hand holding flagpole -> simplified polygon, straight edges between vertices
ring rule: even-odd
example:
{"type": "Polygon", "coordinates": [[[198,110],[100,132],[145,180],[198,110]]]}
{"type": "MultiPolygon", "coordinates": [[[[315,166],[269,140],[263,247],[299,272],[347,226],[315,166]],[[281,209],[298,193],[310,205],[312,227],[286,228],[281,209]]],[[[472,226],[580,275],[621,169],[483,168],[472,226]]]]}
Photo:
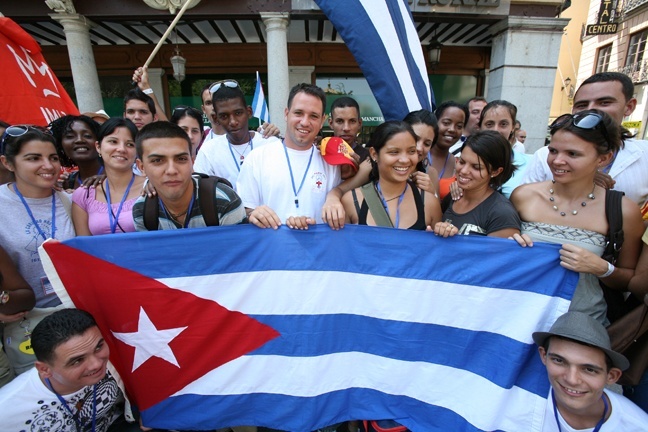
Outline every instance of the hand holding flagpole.
{"type": "Polygon", "coordinates": [[[143,66],[148,67],[150,63],[157,53],[164,42],[171,32],[173,30],[184,13],[187,10],[191,0],[186,0],[183,6],[178,13],[166,31],[162,36],[160,40],[148,58],[143,66]]]}

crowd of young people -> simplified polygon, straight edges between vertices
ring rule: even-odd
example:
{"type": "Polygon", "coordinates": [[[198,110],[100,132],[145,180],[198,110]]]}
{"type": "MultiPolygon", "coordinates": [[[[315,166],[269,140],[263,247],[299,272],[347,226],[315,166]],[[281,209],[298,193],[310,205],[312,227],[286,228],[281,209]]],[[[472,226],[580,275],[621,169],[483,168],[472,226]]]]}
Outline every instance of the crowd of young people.
{"type": "MultiPolygon", "coordinates": [[[[285,112],[287,128],[282,138],[274,125],[265,125],[263,133],[247,129],[252,113],[236,80],[217,81],[202,91],[203,111],[210,114],[213,128],[205,133],[200,112],[191,106],[176,106],[169,121],[158,119],[159,106],[147,94],[146,69],[138,69],[132,78],[140,85],[125,97],[123,118],[110,118],[101,125],[87,115],[67,116],[53,122],[48,129],[26,125],[5,126],[0,143],[1,163],[10,174],[0,188],[0,269],[3,277],[0,300],[4,350],[0,352],[0,386],[44,362],[28,347],[35,326],[61,306],[44,272],[36,249],[48,238],[63,240],[79,235],[121,234],[136,231],[250,223],[262,228],[306,229],[316,223],[326,223],[337,231],[346,223],[420,230],[436,236],[479,235],[501,237],[527,248],[540,241],[561,244],[560,265],[581,275],[569,313],[587,323],[588,335],[571,338],[553,333],[589,345],[609,357],[609,341],[586,342],[608,324],[607,307],[599,282],[642,299],[648,288],[644,275],[648,272],[648,241],[640,210],[648,197],[648,149],[645,142],[634,140],[619,123],[636,105],[625,74],[599,73],[584,82],[574,96],[574,113],[561,116],[550,125],[551,142],[532,159],[515,150],[517,107],[509,101],[476,98],[464,104],[446,100],[434,111],[414,111],[401,120],[383,122],[364,145],[356,140],[362,124],[359,106],[350,98],[341,98],[331,106],[329,123],[339,140],[319,142],[318,136],[326,120],[326,96],[321,88],[303,83],[292,88],[285,112]],[[615,265],[602,258],[609,229],[606,213],[606,196],[611,188],[627,192],[622,201],[624,242],[615,265]],[[214,184],[192,172],[220,177],[214,184]]],[[[606,430],[609,404],[623,408],[631,419],[643,419],[631,403],[597,387],[595,399],[580,396],[590,391],[572,371],[552,379],[552,371],[568,363],[590,368],[584,358],[572,359],[569,342],[546,344],[544,339],[537,339],[556,396],[552,400],[557,423],[568,430],[606,430]]],[[[647,377],[641,384],[625,392],[648,412],[647,377]]],[[[616,382],[623,365],[613,362],[599,370],[604,385],[616,382]]],[[[82,317],[84,324],[78,334],[85,334],[93,324],[82,317]]]]}

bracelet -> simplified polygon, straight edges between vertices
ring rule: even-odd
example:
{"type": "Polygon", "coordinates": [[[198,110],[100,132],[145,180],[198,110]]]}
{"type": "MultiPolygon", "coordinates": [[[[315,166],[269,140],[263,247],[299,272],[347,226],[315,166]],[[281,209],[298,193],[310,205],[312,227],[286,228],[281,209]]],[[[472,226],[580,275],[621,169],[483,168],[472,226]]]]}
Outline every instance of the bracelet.
{"type": "Polygon", "coordinates": [[[9,302],[10,296],[9,292],[7,291],[1,291],[0,294],[0,305],[3,305],[9,302]]]}
{"type": "Polygon", "coordinates": [[[151,88],[146,89],[142,90],[143,93],[149,95],[154,93],[154,90],[151,88]]]}
{"type": "Polygon", "coordinates": [[[609,276],[614,272],[615,268],[615,267],[612,263],[608,262],[607,263],[607,270],[604,274],[596,276],[599,278],[604,278],[609,276]]]}

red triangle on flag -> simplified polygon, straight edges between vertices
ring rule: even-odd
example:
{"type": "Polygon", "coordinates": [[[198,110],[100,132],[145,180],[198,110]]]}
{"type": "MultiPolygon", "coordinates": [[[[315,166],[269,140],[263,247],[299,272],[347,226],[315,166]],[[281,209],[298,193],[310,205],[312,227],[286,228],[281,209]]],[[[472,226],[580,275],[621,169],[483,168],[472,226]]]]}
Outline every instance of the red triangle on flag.
{"type": "Polygon", "coordinates": [[[210,371],[230,361],[253,351],[280,335],[276,330],[245,314],[229,310],[215,302],[165,285],[153,279],[103,260],[61,243],[45,243],[44,246],[65,288],[77,308],[90,312],[95,318],[111,350],[111,360],[123,379],[130,396],[142,411],[167,398],[210,371]],[[153,324],[159,330],[187,327],[168,344],[178,362],[178,367],[163,359],[155,356],[149,358],[133,371],[135,348],[115,338],[113,333],[137,333],[140,308],[144,309],[153,324]]]}

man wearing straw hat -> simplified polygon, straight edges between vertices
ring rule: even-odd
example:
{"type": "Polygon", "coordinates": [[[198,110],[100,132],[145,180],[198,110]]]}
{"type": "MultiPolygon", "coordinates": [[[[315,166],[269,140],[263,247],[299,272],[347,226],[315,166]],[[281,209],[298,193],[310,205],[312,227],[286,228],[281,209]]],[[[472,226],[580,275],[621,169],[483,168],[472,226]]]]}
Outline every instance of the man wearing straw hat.
{"type": "Polygon", "coordinates": [[[648,415],[634,404],[623,396],[605,389],[606,386],[613,384],[621,377],[622,371],[628,368],[629,362],[623,355],[611,350],[610,342],[607,332],[603,326],[588,315],[578,312],[568,312],[557,319],[548,332],[535,332],[532,336],[538,348],[541,359],[546,368],[551,387],[544,422],[543,432],[556,431],[621,431],[628,432],[648,430],[648,415]]]}

